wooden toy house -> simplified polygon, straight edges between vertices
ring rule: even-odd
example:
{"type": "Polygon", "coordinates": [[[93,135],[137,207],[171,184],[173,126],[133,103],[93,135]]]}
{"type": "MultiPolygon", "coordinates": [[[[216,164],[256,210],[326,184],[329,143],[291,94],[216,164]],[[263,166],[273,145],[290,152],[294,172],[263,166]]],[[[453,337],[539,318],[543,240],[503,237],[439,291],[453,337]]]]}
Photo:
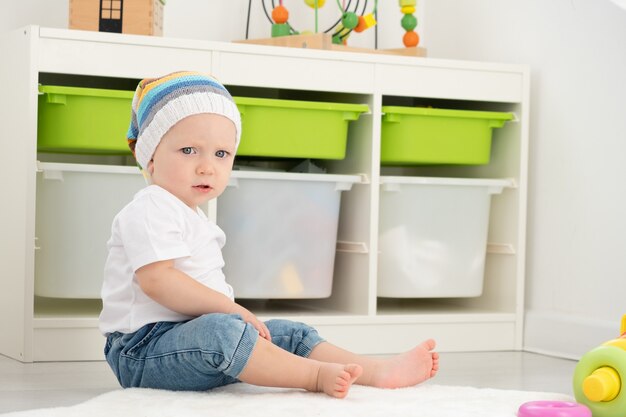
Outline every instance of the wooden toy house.
{"type": "Polygon", "coordinates": [[[163,8],[166,0],[69,0],[69,29],[76,29],[133,34],[162,36],[163,30],[163,8]]]}

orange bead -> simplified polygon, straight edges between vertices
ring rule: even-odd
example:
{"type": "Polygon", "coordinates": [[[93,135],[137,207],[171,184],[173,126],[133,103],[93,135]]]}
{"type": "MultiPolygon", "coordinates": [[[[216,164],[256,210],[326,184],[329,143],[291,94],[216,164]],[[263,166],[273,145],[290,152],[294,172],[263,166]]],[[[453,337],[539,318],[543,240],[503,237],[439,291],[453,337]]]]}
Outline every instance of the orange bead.
{"type": "Polygon", "coordinates": [[[275,23],[282,24],[287,22],[289,16],[289,12],[288,11],[284,6],[280,5],[278,6],[272,10],[272,19],[273,19],[275,23]]]}
{"type": "Polygon", "coordinates": [[[358,33],[359,33],[376,25],[377,23],[372,13],[363,16],[359,16],[357,25],[353,30],[358,33]]]}
{"type": "Polygon", "coordinates": [[[363,31],[368,28],[367,24],[365,20],[362,16],[358,16],[358,21],[357,25],[353,30],[358,33],[362,32],[363,31]]]}
{"type": "Polygon", "coordinates": [[[419,43],[419,35],[414,31],[407,31],[403,37],[403,44],[407,47],[414,47],[418,45],[419,43]]]}

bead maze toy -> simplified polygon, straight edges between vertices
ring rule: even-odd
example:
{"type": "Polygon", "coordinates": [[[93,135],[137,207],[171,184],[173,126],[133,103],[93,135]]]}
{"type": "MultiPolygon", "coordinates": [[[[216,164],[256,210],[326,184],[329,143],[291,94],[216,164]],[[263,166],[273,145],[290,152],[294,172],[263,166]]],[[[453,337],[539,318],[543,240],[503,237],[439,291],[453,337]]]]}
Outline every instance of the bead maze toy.
{"type": "MultiPolygon", "coordinates": [[[[360,0],[353,1],[349,0],[347,5],[345,1],[336,0],[337,5],[341,14],[338,20],[322,32],[327,33],[332,32],[332,42],[335,44],[346,44],[349,35],[352,31],[359,33],[376,25],[376,21],[375,17],[378,5],[378,0],[374,0],[374,5],[372,11],[366,14],[367,0],[365,0],[360,12],[358,11],[360,0]]],[[[274,1],[272,0],[272,4],[273,8],[270,16],[267,11],[266,0],[263,0],[262,3],[265,14],[272,25],[271,36],[276,37],[300,34],[288,21],[289,13],[282,0],[279,0],[279,4],[274,7],[274,1]]],[[[306,4],[315,10],[315,33],[319,33],[318,15],[319,9],[325,5],[325,0],[305,0],[306,4]]],[[[411,1],[415,4],[416,0],[400,0],[403,1],[411,1]]]]}
{"type": "Polygon", "coordinates": [[[271,25],[271,38],[266,39],[239,41],[238,42],[256,43],[269,45],[338,50],[357,52],[372,52],[405,55],[425,56],[425,49],[417,47],[420,41],[420,37],[416,30],[418,23],[416,12],[417,0],[398,0],[400,10],[403,16],[399,22],[405,31],[402,41],[405,48],[393,49],[374,49],[347,47],[348,37],[353,33],[360,33],[377,25],[377,18],[378,0],[370,1],[371,9],[368,9],[368,0],[335,0],[338,11],[338,18],[327,28],[320,30],[318,17],[319,9],[326,5],[326,0],[304,0],[305,4],[312,8],[315,12],[314,33],[308,30],[300,32],[289,23],[289,12],[283,0],[279,0],[277,5],[274,0],[262,0],[262,6],[266,17],[271,25]]]}
{"type": "Polygon", "coordinates": [[[576,401],[590,407],[594,417],[626,417],[626,315],[623,315],[621,323],[620,337],[608,341],[586,353],[579,361],[574,372],[573,387],[576,401]]]}

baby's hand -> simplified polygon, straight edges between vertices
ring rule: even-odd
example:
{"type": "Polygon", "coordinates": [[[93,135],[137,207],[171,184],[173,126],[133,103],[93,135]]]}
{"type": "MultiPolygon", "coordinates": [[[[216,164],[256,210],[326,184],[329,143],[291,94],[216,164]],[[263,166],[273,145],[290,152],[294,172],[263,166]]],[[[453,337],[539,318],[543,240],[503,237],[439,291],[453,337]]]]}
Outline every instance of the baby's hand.
{"type": "Polygon", "coordinates": [[[267,327],[264,322],[260,320],[253,315],[253,319],[248,323],[252,324],[259,333],[260,336],[267,340],[271,342],[271,335],[268,328],[267,327]]]}
{"type": "Polygon", "coordinates": [[[238,310],[236,313],[240,315],[245,322],[250,324],[258,331],[260,336],[267,340],[271,342],[271,335],[265,323],[258,319],[255,315],[245,308],[237,304],[238,310]]]}

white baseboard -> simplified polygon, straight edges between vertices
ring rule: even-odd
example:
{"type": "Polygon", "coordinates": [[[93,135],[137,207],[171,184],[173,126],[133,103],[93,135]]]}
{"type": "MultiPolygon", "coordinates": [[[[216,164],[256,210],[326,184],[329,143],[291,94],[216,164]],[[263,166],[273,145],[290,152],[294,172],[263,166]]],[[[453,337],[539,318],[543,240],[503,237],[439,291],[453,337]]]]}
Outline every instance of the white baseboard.
{"type": "Polygon", "coordinates": [[[525,313],[524,340],[524,346],[523,350],[543,354],[577,360],[588,351],[607,341],[618,337],[620,328],[620,316],[614,321],[597,320],[581,316],[575,316],[558,313],[534,311],[530,310],[525,313]]]}

